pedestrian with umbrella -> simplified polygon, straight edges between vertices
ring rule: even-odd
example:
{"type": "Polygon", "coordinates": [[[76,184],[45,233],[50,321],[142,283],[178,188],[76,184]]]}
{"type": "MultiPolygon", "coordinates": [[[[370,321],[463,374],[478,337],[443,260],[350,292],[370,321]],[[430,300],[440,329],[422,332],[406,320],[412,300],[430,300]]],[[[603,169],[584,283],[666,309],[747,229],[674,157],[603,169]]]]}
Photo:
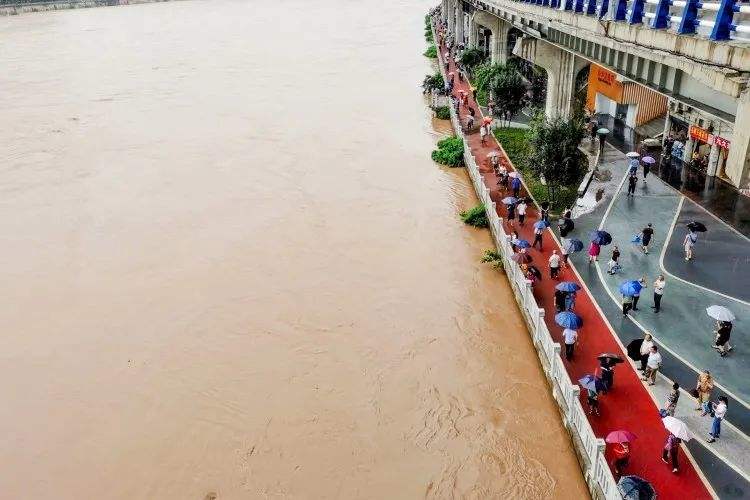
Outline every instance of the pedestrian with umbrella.
{"type": "Polygon", "coordinates": [[[520,178],[516,172],[512,172],[517,175],[513,176],[512,177],[511,186],[512,192],[514,197],[518,197],[521,187],[521,182],[520,178]]]}
{"type": "Polygon", "coordinates": [[[597,230],[592,233],[591,242],[589,249],[589,264],[597,261],[601,250],[601,246],[607,245],[611,243],[612,239],[611,235],[607,232],[602,230],[597,230]]]}
{"type": "Polygon", "coordinates": [[[641,163],[643,164],[643,180],[645,185],[647,183],[646,179],[648,174],[649,174],[651,166],[656,163],[656,161],[653,157],[649,156],[646,156],[641,159],[641,163]]]}
{"type": "Polygon", "coordinates": [[[628,197],[632,196],[634,197],[635,190],[637,183],[637,173],[633,173],[631,170],[628,175],[628,187],[626,196],[628,197]]]}
{"type": "Polygon", "coordinates": [[[512,228],[513,226],[514,228],[515,212],[515,203],[511,203],[506,205],[507,209],[507,219],[512,228]]]}
{"type": "Polygon", "coordinates": [[[646,364],[646,370],[644,375],[640,380],[647,381],[649,386],[655,385],[656,376],[662,364],[662,359],[661,355],[658,351],[658,347],[656,345],[652,345],[649,352],[646,364]]]}
{"type": "Polygon", "coordinates": [[[734,314],[726,307],[717,305],[712,305],[705,310],[709,316],[717,320],[716,327],[714,331],[715,337],[713,348],[719,351],[720,356],[724,357],[734,348],[729,344],[732,328],[732,323],[736,318],[734,314]]]}
{"type": "Polygon", "coordinates": [[[542,243],[544,229],[543,227],[539,227],[535,225],[534,230],[534,240],[532,244],[532,247],[536,247],[537,243],[539,246],[539,251],[543,250],[542,246],[543,242],[542,243]]]}
{"type": "Polygon", "coordinates": [[[527,264],[533,261],[532,257],[527,253],[526,253],[525,249],[520,250],[522,251],[515,253],[512,257],[511,255],[511,260],[519,264],[527,264]]]}
{"type": "Polygon", "coordinates": [[[629,310],[633,307],[634,297],[638,292],[639,294],[642,287],[640,281],[632,281],[626,281],[621,284],[619,290],[623,297],[622,302],[622,311],[623,315],[627,315],[629,310]]]}
{"type": "Polygon", "coordinates": [[[578,381],[583,388],[587,390],[587,402],[589,407],[588,414],[591,415],[592,413],[597,416],[600,416],[598,396],[603,389],[601,380],[591,374],[587,374],[578,381]]]}
{"type": "Polygon", "coordinates": [[[577,330],[570,328],[565,328],[562,333],[564,343],[565,347],[565,356],[566,360],[570,362],[573,358],[574,350],[576,344],[578,340],[578,335],[577,330]]]}
{"type": "Polygon", "coordinates": [[[618,482],[618,489],[624,500],[656,500],[657,496],[653,486],[645,480],[635,475],[628,475],[620,478],[618,482]]]}
{"type": "Polygon", "coordinates": [[[526,249],[530,247],[531,246],[527,240],[523,239],[516,239],[514,243],[516,248],[519,249],[526,249]]]}
{"type": "Polygon", "coordinates": [[[580,240],[573,238],[562,241],[562,263],[563,267],[567,267],[568,263],[569,254],[577,252],[583,250],[583,244],[580,240]]]}
{"type": "Polygon", "coordinates": [[[518,219],[519,221],[520,226],[523,226],[525,221],[527,206],[525,199],[521,198],[517,206],[518,219]]]}
{"type": "Polygon", "coordinates": [[[698,239],[698,233],[695,231],[689,229],[689,230],[684,239],[683,243],[685,254],[685,260],[688,261],[692,260],[693,256],[693,249],[698,239]]]}
{"type": "Polygon", "coordinates": [[[564,311],[555,315],[555,320],[558,325],[564,328],[569,328],[577,330],[583,326],[583,320],[579,316],[572,312],[568,311],[564,311]]]}
{"type": "Polygon", "coordinates": [[[617,245],[614,245],[613,247],[610,261],[608,263],[608,269],[607,274],[613,275],[617,273],[621,268],[618,261],[621,254],[619,249],[617,245]]]}
{"type": "Polygon", "coordinates": [[[588,252],[589,258],[589,264],[596,262],[600,253],[601,249],[600,244],[591,240],[588,252]]]}
{"type": "Polygon", "coordinates": [[[560,237],[565,238],[574,228],[574,223],[570,217],[564,217],[558,220],[558,228],[560,232],[560,237]]]}
{"type": "Polygon", "coordinates": [[[679,446],[682,441],[689,441],[692,437],[691,433],[684,422],[671,416],[665,416],[662,420],[665,427],[669,433],[662,452],[662,461],[668,464],[671,462],[672,472],[677,474],[679,467],[679,462],[678,458],[679,446]]]}
{"type": "Polygon", "coordinates": [[[600,377],[604,385],[604,392],[607,393],[612,388],[614,381],[614,368],[616,364],[624,362],[623,360],[619,355],[611,353],[603,353],[596,357],[600,364],[600,377]]]}
{"type": "Polygon", "coordinates": [[[637,306],[640,296],[640,291],[647,286],[646,283],[645,277],[642,277],[637,283],[642,287],[633,294],[633,304],[632,302],[633,307],[632,307],[634,311],[638,310],[637,306]]]}
{"type": "Polygon", "coordinates": [[[617,430],[609,433],[605,439],[605,443],[614,444],[613,450],[615,457],[612,465],[616,475],[620,476],[623,470],[628,464],[630,456],[630,443],[638,438],[636,435],[626,430],[617,430]]]}

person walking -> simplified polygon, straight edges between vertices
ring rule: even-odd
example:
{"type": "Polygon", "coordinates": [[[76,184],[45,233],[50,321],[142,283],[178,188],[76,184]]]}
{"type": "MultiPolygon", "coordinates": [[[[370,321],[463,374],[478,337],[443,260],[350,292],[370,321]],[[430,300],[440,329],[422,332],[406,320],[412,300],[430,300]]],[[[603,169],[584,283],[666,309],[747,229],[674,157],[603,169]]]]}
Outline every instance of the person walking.
{"type": "Polygon", "coordinates": [[[568,248],[569,250],[567,239],[563,238],[562,237],[561,244],[562,266],[560,267],[566,268],[568,264],[569,253],[568,248]]]}
{"type": "Polygon", "coordinates": [[[713,348],[718,350],[721,357],[725,357],[733,348],[729,343],[732,329],[732,323],[728,321],[717,321],[717,329],[713,331],[716,335],[713,348]]]}
{"type": "MultiPolygon", "coordinates": [[[[637,305],[640,297],[640,290],[634,293],[633,298],[632,304],[632,308],[634,311],[638,311],[637,305]]],[[[646,288],[646,282],[645,277],[642,277],[638,282],[640,283],[642,288],[646,288]]]]}
{"type": "Polygon", "coordinates": [[[592,263],[597,261],[601,250],[601,248],[599,244],[593,241],[590,244],[588,252],[589,256],[589,263],[592,263]]]}
{"type": "Polygon", "coordinates": [[[660,310],[661,301],[663,296],[664,290],[666,284],[664,276],[660,274],[653,283],[654,289],[653,297],[654,303],[651,307],[657,314],[660,310]]]}
{"type": "Polygon", "coordinates": [[[561,262],[561,258],[557,251],[558,250],[553,250],[552,254],[547,262],[549,262],[550,274],[551,279],[557,279],[559,273],[561,262]]]}
{"type": "Polygon", "coordinates": [[[573,359],[574,349],[578,339],[578,335],[577,331],[569,328],[563,329],[562,335],[564,340],[565,348],[565,357],[567,361],[571,361],[573,359]]]}
{"type": "Polygon", "coordinates": [[[651,347],[654,346],[652,335],[648,333],[645,334],[639,351],[640,355],[640,366],[638,370],[645,373],[648,357],[651,351],[651,347]]]}
{"type": "Polygon", "coordinates": [[[565,300],[565,310],[567,311],[571,311],[574,309],[575,305],[576,297],[576,292],[574,291],[570,291],[572,292],[567,292],[565,300]]]}
{"type": "Polygon", "coordinates": [[[693,231],[689,231],[685,237],[683,243],[685,254],[685,260],[687,261],[692,260],[693,256],[693,248],[697,241],[698,237],[697,233],[693,231]]]}
{"type": "Polygon", "coordinates": [[[707,442],[712,443],[720,437],[721,427],[721,422],[727,413],[728,405],[728,398],[725,396],[719,396],[717,403],[712,403],[713,412],[712,413],[713,418],[710,432],[709,433],[710,438],[707,442]]]}
{"type": "Polygon", "coordinates": [[[645,162],[643,162],[643,181],[645,185],[647,182],[647,177],[650,171],[650,164],[645,162]]]}
{"type": "Polygon", "coordinates": [[[480,127],[480,131],[481,143],[483,145],[485,145],[485,140],[487,135],[487,131],[488,125],[484,124],[483,123],[480,127]]]}
{"type": "Polygon", "coordinates": [[[621,476],[624,469],[628,464],[630,456],[630,443],[626,442],[616,444],[613,450],[615,458],[613,463],[613,467],[616,476],[621,476]]]}
{"type": "Polygon", "coordinates": [[[608,269],[607,273],[611,275],[616,274],[620,270],[619,259],[621,254],[619,248],[615,245],[612,250],[611,258],[608,264],[608,269]]]}
{"type": "Polygon", "coordinates": [[[679,384],[675,382],[672,386],[672,389],[668,395],[667,398],[664,410],[664,416],[674,416],[680,394],[679,389],[679,384]]]}
{"type": "Polygon", "coordinates": [[[647,226],[642,229],[641,236],[641,240],[642,250],[644,254],[648,254],[648,248],[654,232],[652,225],[652,223],[648,223],[647,226]]]}
{"type": "Polygon", "coordinates": [[[627,196],[634,196],[636,186],[637,182],[637,176],[632,174],[631,173],[628,177],[628,188],[626,197],[627,196]]]}
{"type": "Polygon", "coordinates": [[[614,381],[614,365],[609,359],[601,360],[599,369],[600,375],[604,388],[603,393],[606,394],[610,391],[613,385],[614,381]]]}
{"type": "Polygon", "coordinates": [[[523,226],[524,224],[527,208],[526,200],[525,199],[521,199],[517,206],[518,219],[519,221],[520,226],[523,226]]]}
{"type": "Polygon", "coordinates": [[[554,294],[554,300],[556,312],[562,312],[565,307],[565,301],[567,293],[560,290],[556,290],[554,294]]]}
{"type": "Polygon", "coordinates": [[[508,205],[507,206],[507,219],[512,228],[513,226],[514,228],[515,212],[515,204],[510,204],[508,205]]]}
{"type": "Polygon", "coordinates": [[[629,295],[624,295],[623,293],[622,298],[622,312],[623,316],[627,316],[628,312],[632,309],[633,303],[633,297],[629,295]]]}
{"type": "Polygon", "coordinates": [[[536,247],[537,243],[539,246],[539,251],[543,251],[543,240],[542,242],[544,229],[540,228],[534,228],[534,239],[532,243],[532,248],[536,247]]]}
{"type": "Polygon", "coordinates": [[[470,133],[473,128],[474,124],[474,117],[471,113],[467,118],[466,129],[466,133],[470,133]]]}
{"type": "Polygon", "coordinates": [[[647,381],[649,386],[653,386],[655,383],[656,376],[662,364],[662,358],[660,354],[656,345],[652,345],[650,352],[647,359],[645,376],[641,378],[643,381],[647,381]]]}
{"type": "Polygon", "coordinates": [[[679,468],[678,455],[679,447],[681,440],[672,434],[669,433],[662,452],[662,461],[667,464],[671,463],[673,473],[677,473],[679,468]]]}
{"type": "Polygon", "coordinates": [[[709,412],[709,406],[712,390],[714,387],[714,380],[711,374],[708,370],[705,370],[698,375],[696,386],[696,390],[698,406],[695,411],[702,411],[701,416],[706,416],[709,412]]]}
{"type": "Polygon", "coordinates": [[[521,181],[517,174],[513,179],[511,183],[511,187],[513,195],[513,197],[517,198],[521,188],[521,181]]]}
{"type": "Polygon", "coordinates": [[[598,392],[589,388],[587,391],[587,402],[589,407],[588,414],[591,415],[592,413],[596,416],[600,415],[599,409],[598,392]]]}

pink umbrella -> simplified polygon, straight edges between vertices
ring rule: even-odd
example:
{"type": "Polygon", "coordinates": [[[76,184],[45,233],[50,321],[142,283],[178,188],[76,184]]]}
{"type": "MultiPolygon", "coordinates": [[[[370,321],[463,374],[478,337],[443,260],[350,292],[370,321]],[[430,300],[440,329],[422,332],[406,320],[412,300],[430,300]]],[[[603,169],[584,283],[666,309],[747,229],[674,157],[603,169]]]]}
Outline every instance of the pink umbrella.
{"type": "Polygon", "coordinates": [[[641,157],[641,162],[648,164],[652,164],[656,163],[656,161],[653,157],[647,156],[642,158],[641,157]]]}
{"type": "Polygon", "coordinates": [[[605,441],[608,443],[618,443],[631,442],[637,438],[637,436],[631,432],[626,430],[617,430],[609,433],[606,437],[605,441]]]}

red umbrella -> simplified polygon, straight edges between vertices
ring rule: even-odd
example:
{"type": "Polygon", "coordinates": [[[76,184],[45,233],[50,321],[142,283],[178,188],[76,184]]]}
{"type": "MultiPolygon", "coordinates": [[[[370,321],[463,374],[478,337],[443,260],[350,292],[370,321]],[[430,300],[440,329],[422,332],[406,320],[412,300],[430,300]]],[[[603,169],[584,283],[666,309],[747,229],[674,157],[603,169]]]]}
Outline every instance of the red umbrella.
{"type": "Polygon", "coordinates": [[[493,119],[493,118],[489,116],[485,116],[483,119],[483,123],[485,124],[489,124],[492,123],[493,119]]]}
{"type": "Polygon", "coordinates": [[[529,263],[533,261],[532,257],[528,254],[524,252],[518,252],[520,253],[515,253],[512,257],[511,255],[511,260],[512,260],[520,264],[523,263],[529,263]]]}
{"type": "Polygon", "coordinates": [[[631,432],[626,430],[617,430],[609,433],[606,437],[605,441],[608,443],[618,443],[631,442],[637,438],[637,436],[631,432]]]}

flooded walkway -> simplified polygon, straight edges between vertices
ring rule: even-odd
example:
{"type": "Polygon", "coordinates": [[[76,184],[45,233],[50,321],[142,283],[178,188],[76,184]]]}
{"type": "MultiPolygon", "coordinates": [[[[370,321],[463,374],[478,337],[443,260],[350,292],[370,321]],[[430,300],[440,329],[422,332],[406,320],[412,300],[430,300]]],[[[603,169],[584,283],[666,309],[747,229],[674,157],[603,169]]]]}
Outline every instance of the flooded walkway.
{"type": "Polygon", "coordinates": [[[220,498],[583,498],[587,494],[572,449],[505,279],[478,261],[491,242],[487,232],[466,228],[455,214],[476,203],[464,171],[438,168],[428,158],[438,135],[418,87],[429,67],[424,57],[423,18],[429,2],[246,2],[215,0],[178,2],[36,14],[0,19],[3,119],[1,196],[3,306],[0,315],[4,336],[0,452],[0,490],[6,498],[202,498],[213,492],[220,498]]]}

